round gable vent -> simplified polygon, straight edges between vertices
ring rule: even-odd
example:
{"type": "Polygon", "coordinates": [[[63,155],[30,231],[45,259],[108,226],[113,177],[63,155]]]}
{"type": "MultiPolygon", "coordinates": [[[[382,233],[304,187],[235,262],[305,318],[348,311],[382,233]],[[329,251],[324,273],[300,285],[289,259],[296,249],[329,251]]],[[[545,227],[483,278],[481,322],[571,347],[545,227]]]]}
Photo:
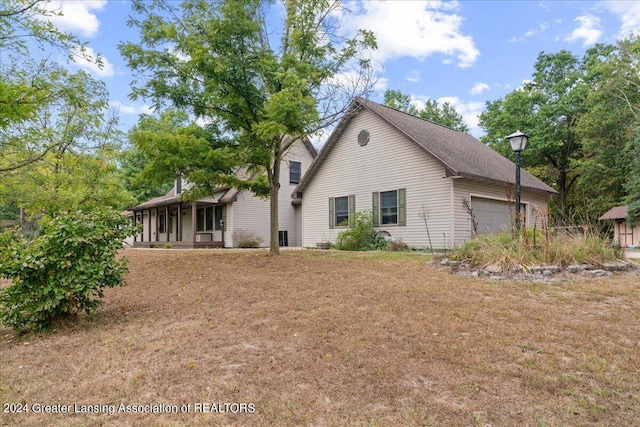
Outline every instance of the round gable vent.
{"type": "Polygon", "coordinates": [[[366,146],[370,139],[370,134],[368,130],[361,130],[359,134],[358,135],[358,144],[361,146],[366,146]]]}

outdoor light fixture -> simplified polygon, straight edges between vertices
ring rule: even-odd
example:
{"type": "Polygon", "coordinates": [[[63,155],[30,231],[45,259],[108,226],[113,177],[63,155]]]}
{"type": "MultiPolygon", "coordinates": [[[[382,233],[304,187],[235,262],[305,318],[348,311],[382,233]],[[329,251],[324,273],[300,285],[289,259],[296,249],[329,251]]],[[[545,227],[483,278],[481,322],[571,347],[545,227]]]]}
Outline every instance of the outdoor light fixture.
{"type": "Polygon", "coordinates": [[[516,132],[506,137],[509,141],[512,149],[515,153],[519,153],[525,150],[529,136],[519,131],[516,132]]]}
{"type": "Polygon", "coordinates": [[[516,158],[516,216],[515,220],[516,230],[519,233],[521,220],[520,218],[521,204],[521,199],[520,158],[520,153],[525,149],[529,137],[518,130],[514,133],[506,137],[509,140],[511,147],[515,154],[516,158]]]}

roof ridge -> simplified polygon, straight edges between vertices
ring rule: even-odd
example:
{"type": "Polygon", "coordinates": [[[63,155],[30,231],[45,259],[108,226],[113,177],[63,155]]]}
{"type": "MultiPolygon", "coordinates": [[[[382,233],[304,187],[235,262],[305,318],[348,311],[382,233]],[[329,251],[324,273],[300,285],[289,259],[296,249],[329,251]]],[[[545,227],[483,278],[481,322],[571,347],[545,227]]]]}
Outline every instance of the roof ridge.
{"type": "Polygon", "coordinates": [[[379,103],[366,98],[359,97],[359,99],[363,100],[369,103],[372,103],[378,106],[382,107],[401,113],[410,117],[445,128],[446,129],[466,135],[470,135],[468,133],[457,130],[449,126],[444,125],[435,121],[417,116],[413,114],[408,113],[397,108],[392,107],[385,104],[379,103]]]}

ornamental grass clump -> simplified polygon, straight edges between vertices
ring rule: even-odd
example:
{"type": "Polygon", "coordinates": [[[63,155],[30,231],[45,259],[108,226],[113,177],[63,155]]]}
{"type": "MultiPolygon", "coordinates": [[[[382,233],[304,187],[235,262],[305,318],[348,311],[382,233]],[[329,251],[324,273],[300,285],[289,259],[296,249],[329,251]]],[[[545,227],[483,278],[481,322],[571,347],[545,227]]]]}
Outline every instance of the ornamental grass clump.
{"type": "Polygon", "coordinates": [[[0,290],[0,321],[18,331],[27,328],[40,331],[49,328],[55,320],[73,315],[83,311],[90,315],[100,306],[104,288],[124,285],[123,275],[127,272],[127,259],[116,259],[117,251],[122,248],[124,239],[135,232],[135,228],[128,219],[115,211],[85,213],[67,213],[48,219],[43,219],[40,234],[31,241],[13,232],[0,235],[0,276],[12,281],[11,285],[0,290]]]}
{"type": "Polygon", "coordinates": [[[573,264],[585,264],[600,265],[618,259],[621,255],[619,250],[605,245],[604,239],[593,233],[575,233],[559,236],[548,235],[543,238],[534,230],[524,230],[519,236],[513,233],[504,233],[496,235],[481,235],[466,242],[454,251],[452,259],[462,261],[474,266],[484,266],[495,264],[506,270],[512,270],[539,265],[550,265],[565,266],[573,264]]]}

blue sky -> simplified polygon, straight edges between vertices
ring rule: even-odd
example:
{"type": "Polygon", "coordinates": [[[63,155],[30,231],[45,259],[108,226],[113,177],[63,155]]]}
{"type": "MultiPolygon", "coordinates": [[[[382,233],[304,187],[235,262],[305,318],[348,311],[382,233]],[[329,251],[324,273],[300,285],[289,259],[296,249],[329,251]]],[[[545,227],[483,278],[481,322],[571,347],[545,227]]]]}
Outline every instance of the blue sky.
{"type": "MultiPolygon", "coordinates": [[[[372,55],[383,71],[372,100],[381,101],[385,89],[397,89],[410,95],[417,106],[428,99],[451,103],[464,118],[474,137],[482,136],[482,129],[477,126],[478,116],[484,109],[486,102],[501,98],[532,77],[534,62],[540,52],[554,53],[564,49],[580,56],[596,43],[615,43],[620,37],[640,30],[640,1],[452,1],[352,1],[345,2],[348,7],[356,12],[348,22],[348,28],[366,28],[375,32],[380,48],[372,55]]],[[[54,21],[59,28],[73,33],[89,43],[91,49],[103,57],[105,66],[101,71],[86,64],[75,64],[70,67],[83,68],[105,82],[110,92],[110,104],[120,112],[122,126],[125,130],[135,124],[139,114],[150,111],[144,100],[132,101],[128,97],[132,76],[117,49],[119,42],[138,40],[138,30],[127,28],[126,21],[131,11],[129,2],[118,0],[52,1],[65,15],[54,21]]]]}

